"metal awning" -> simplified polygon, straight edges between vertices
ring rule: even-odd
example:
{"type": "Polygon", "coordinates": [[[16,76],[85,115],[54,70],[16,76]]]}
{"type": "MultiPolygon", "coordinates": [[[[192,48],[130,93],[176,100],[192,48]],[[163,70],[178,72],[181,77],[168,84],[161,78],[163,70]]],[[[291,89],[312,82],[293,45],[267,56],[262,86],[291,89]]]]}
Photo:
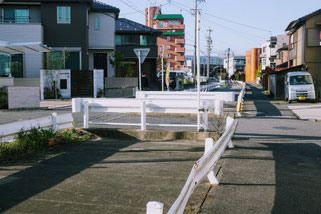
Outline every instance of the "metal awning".
{"type": "Polygon", "coordinates": [[[2,41],[0,41],[0,55],[4,55],[6,54],[10,55],[15,54],[29,53],[33,53],[50,52],[51,50],[52,49],[48,47],[40,42],[21,43],[10,43],[2,41]]]}

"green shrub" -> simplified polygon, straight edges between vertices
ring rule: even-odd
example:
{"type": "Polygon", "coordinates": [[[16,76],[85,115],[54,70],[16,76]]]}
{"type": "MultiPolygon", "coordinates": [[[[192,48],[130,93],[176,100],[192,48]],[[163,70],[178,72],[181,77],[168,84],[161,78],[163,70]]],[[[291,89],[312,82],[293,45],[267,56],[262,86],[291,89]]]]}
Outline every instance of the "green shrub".
{"type": "Polygon", "coordinates": [[[26,156],[44,151],[48,149],[49,147],[48,143],[48,139],[55,139],[55,144],[62,144],[77,143],[86,141],[91,139],[93,135],[87,132],[80,130],[72,129],[66,130],[62,132],[55,132],[51,129],[47,130],[36,128],[34,128],[28,131],[23,131],[23,130],[19,132],[17,138],[13,142],[7,143],[0,143],[0,162],[4,161],[5,162],[12,161],[26,156]]]}

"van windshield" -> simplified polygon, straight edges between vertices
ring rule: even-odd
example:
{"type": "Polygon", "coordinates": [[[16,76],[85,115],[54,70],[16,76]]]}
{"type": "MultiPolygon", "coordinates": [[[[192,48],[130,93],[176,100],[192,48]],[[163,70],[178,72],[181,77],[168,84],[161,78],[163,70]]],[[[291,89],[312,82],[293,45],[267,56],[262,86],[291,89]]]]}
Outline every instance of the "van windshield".
{"type": "Polygon", "coordinates": [[[290,76],[290,85],[302,85],[311,84],[313,83],[312,78],[311,76],[307,75],[298,75],[296,76],[290,76]]]}

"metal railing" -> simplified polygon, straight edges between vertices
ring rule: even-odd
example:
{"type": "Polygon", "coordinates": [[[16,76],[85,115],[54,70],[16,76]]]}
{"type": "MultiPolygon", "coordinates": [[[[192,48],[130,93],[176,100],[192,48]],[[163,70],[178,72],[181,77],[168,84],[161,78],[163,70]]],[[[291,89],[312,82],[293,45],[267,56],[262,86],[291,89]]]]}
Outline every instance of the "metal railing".
{"type": "MultiPolygon", "coordinates": [[[[147,123],[146,120],[147,113],[176,114],[198,114],[199,112],[197,104],[194,99],[148,99],[114,98],[74,98],[72,101],[72,113],[83,112],[84,116],[84,128],[88,128],[90,124],[95,125],[140,126],[142,131],[147,129],[145,128],[149,126],[158,127],[198,127],[197,124],[159,124],[147,123]],[[90,121],[90,112],[119,113],[140,113],[140,123],[130,123],[126,122],[120,123],[90,121]]],[[[201,112],[203,120],[201,125],[203,130],[208,130],[208,113],[221,114],[223,108],[223,104],[214,100],[201,100],[201,112]]]]}
{"type": "Polygon", "coordinates": [[[243,86],[241,91],[238,97],[237,107],[236,108],[237,116],[241,116],[241,112],[243,108],[244,98],[246,90],[246,85],[247,84],[243,83],[243,86]]]}
{"type": "Polygon", "coordinates": [[[10,142],[14,140],[17,135],[21,130],[26,131],[33,129],[31,128],[51,129],[56,132],[56,131],[74,127],[73,126],[73,118],[71,114],[72,113],[57,115],[57,113],[54,113],[49,116],[35,119],[8,123],[0,125],[0,143],[5,142],[10,142]]]}
{"type": "MultiPolygon", "coordinates": [[[[182,214],[192,193],[203,177],[207,176],[211,185],[218,185],[219,183],[218,179],[217,179],[213,170],[217,161],[218,161],[227,147],[233,148],[232,138],[234,134],[237,125],[237,121],[230,117],[227,117],[226,126],[225,132],[215,144],[212,138],[207,138],[205,142],[205,151],[203,156],[199,160],[195,162],[193,167],[183,188],[180,194],[167,213],[168,214],[182,214]]],[[[148,203],[146,213],[149,214],[163,214],[163,203],[154,201],[148,203]]]]}

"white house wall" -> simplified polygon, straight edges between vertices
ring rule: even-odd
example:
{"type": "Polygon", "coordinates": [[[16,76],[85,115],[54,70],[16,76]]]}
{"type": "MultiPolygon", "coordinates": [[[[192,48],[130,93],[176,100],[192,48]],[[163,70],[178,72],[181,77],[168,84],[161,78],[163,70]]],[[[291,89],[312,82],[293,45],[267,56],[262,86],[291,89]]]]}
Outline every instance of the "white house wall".
{"type": "MultiPolygon", "coordinates": [[[[10,43],[14,43],[35,42],[43,42],[43,28],[41,24],[0,24],[0,36],[1,40],[6,41],[10,43]]],[[[23,57],[24,69],[24,77],[29,78],[40,78],[40,70],[42,67],[42,53],[25,53],[23,57]]]]}
{"type": "Polygon", "coordinates": [[[115,31],[115,23],[114,14],[112,13],[96,13],[94,12],[89,14],[89,48],[94,49],[114,49],[115,31]],[[97,31],[95,28],[96,16],[100,17],[99,18],[99,28],[97,31]]]}

